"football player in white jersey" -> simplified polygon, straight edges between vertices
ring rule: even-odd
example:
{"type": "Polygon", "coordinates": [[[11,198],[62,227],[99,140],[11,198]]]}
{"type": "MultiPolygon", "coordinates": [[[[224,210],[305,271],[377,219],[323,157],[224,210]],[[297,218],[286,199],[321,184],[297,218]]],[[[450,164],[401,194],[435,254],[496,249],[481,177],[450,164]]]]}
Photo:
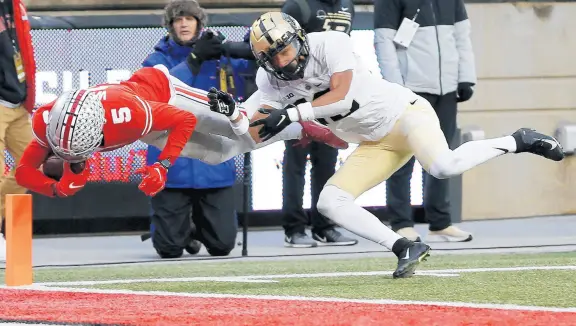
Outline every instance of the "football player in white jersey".
{"type": "Polygon", "coordinates": [[[250,42],[260,68],[257,75],[257,85],[261,93],[261,108],[252,120],[250,132],[261,140],[268,140],[294,122],[315,120],[329,127],[337,136],[350,143],[359,143],[358,147],[324,187],[317,205],[320,212],[351,232],[385,246],[398,256],[398,266],[393,274],[395,278],[410,277],[420,262],[429,255],[430,247],[424,243],[412,242],[400,236],[382,223],[373,215],[354,202],[357,197],[384,181],[414,155],[430,174],[438,178],[450,178],[502,154],[528,152],[556,161],[564,159],[562,147],[554,138],[524,127],[506,137],[467,142],[454,150],[450,150],[432,106],[424,99],[403,86],[391,83],[370,72],[353,50],[354,46],[349,36],[339,32],[306,33],[293,18],[280,12],[270,12],[262,15],[251,27],[250,42]]]}
{"type": "MultiPolygon", "coordinates": [[[[261,92],[257,91],[236,108],[236,104],[229,94],[220,92],[215,89],[209,92],[190,87],[175,77],[170,75],[168,69],[162,65],[157,65],[153,67],[162,72],[167,78],[166,88],[170,90],[169,99],[169,104],[192,113],[197,117],[197,123],[194,134],[188,141],[179,156],[199,159],[209,164],[218,164],[226,161],[238,155],[263,147],[272,142],[293,139],[299,139],[301,144],[305,144],[310,141],[319,141],[336,148],[343,149],[347,148],[348,144],[337,137],[326,127],[313,122],[296,122],[266,142],[257,144],[249,132],[249,118],[259,109],[261,92]],[[209,97],[220,94],[220,106],[209,97]]],[[[144,143],[164,149],[168,139],[168,132],[153,132],[140,139],[144,143]]]]}

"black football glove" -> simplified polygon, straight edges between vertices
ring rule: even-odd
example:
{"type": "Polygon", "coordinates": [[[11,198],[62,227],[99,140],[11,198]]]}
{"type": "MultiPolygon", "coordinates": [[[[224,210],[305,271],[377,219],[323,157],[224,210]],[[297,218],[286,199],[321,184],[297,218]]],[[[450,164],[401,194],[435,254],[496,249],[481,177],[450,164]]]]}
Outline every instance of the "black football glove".
{"type": "Polygon", "coordinates": [[[225,115],[228,117],[235,115],[236,108],[235,101],[231,95],[213,87],[209,89],[207,96],[209,100],[208,103],[211,111],[225,115]]]}
{"type": "Polygon", "coordinates": [[[458,84],[457,93],[457,101],[460,102],[464,102],[469,100],[472,96],[474,92],[473,86],[475,85],[475,84],[467,82],[463,82],[458,84]]]}
{"type": "Polygon", "coordinates": [[[268,114],[267,118],[260,119],[255,121],[250,124],[250,127],[253,127],[261,125],[262,127],[259,131],[259,137],[264,141],[265,141],[276,135],[286,128],[286,127],[292,123],[291,119],[289,118],[287,110],[296,106],[290,105],[285,108],[280,110],[267,108],[261,108],[257,111],[263,114],[268,114]]]}

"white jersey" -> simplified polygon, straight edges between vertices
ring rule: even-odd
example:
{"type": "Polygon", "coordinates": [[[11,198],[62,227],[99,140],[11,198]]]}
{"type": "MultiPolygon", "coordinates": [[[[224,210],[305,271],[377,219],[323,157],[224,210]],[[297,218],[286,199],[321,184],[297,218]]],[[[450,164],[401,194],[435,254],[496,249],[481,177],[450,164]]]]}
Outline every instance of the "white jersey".
{"type": "Polygon", "coordinates": [[[407,106],[416,99],[417,95],[403,86],[385,81],[380,75],[373,74],[363,62],[360,56],[353,52],[353,44],[351,38],[345,33],[334,31],[311,33],[307,34],[310,50],[310,57],[304,72],[304,78],[293,81],[284,81],[276,78],[260,68],[257,74],[256,82],[261,94],[260,104],[282,109],[289,104],[298,104],[304,101],[311,102],[317,93],[329,91],[331,74],[350,70],[354,71],[352,83],[349,93],[354,95],[354,101],[352,107],[343,109],[341,114],[317,119],[320,123],[327,125],[339,138],[351,143],[358,143],[364,141],[377,141],[386,136],[407,106]]]}

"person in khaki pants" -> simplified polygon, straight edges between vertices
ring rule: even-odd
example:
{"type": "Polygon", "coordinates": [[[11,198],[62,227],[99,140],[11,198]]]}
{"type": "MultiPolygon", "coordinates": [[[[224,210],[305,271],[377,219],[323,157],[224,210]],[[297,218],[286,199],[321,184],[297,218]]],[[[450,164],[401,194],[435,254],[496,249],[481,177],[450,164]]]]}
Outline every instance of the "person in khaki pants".
{"type": "MultiPolygon", "coordinates": [[[[5,177],[6,162],[5,149],[14,160],[14,167],[17,166],[26,146],[32,139],[30,116],[35,104],[35,64],[30,32],[30,26],[24,4],[19,0],[0,0],[0,215],[0,228],[5,214],[5,199],[7,194],[24,194],[27,190],[16,183],[14,176],[14,169],[5,177]]],[[[0,261],[4,261],[6,254],[6,246],[4,237],[0,236],[0,261]]]]}

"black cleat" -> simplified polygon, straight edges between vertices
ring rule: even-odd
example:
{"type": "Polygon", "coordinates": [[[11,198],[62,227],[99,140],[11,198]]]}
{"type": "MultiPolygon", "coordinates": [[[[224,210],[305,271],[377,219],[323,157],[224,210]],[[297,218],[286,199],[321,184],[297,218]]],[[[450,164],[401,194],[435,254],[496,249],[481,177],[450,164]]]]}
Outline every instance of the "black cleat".
{"type": "Polygon", "coordinates": [[[420,242],[414,242],[401,252],[398,259],[398,264],[396,269],[393,274],[393,278],[407,278],[413,276],[414,272],[419,264],[421,262],[425,260],[430,255],[429,253],[431,249],[427,244],[420,242]]]}
{"type": "Polygon", "coordinates": [[[517,148],[516,153],[526,152],[541,156],[554,161],[559,161],[564,160],[565,154],[561,145],[555,138],[538,132],[532,129],[526,128],[521,128],[512,134],[516,142],[517,148]]]}

